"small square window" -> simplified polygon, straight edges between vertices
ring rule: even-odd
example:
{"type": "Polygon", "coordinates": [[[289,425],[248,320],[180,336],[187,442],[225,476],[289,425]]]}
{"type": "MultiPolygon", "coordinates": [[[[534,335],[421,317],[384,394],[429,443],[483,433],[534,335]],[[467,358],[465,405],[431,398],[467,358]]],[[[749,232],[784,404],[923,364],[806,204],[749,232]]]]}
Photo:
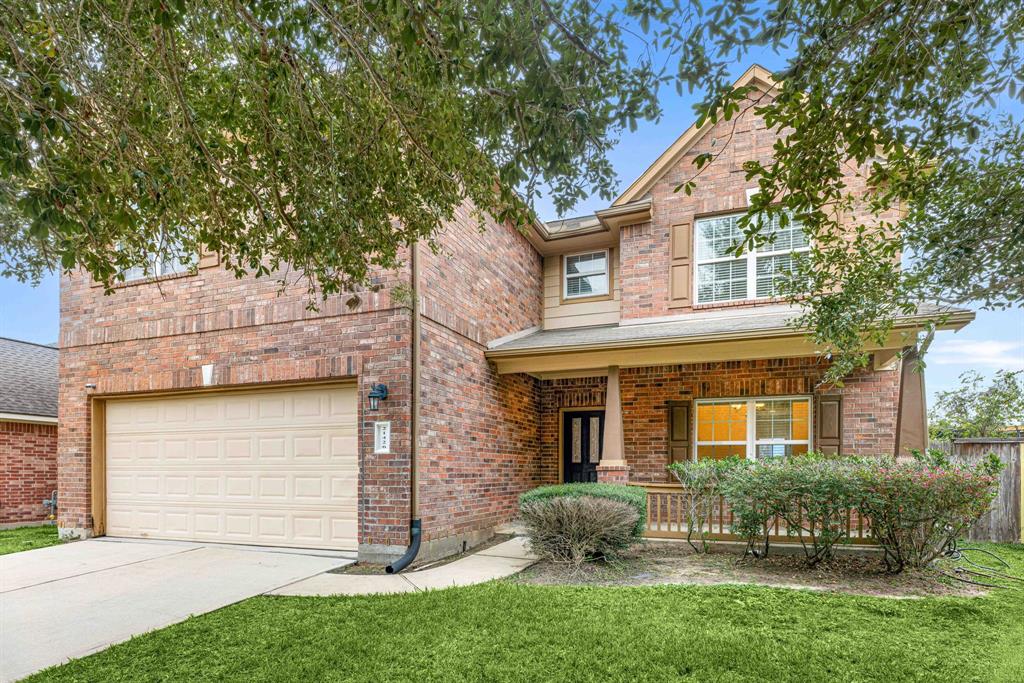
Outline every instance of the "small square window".
{"type": "Polygon", "coordinates": [[[609,282],[609,250],[597,251],[564,256],[564,269],[563,298],[568,299],[607,295],[610,291],[609,282]]]}

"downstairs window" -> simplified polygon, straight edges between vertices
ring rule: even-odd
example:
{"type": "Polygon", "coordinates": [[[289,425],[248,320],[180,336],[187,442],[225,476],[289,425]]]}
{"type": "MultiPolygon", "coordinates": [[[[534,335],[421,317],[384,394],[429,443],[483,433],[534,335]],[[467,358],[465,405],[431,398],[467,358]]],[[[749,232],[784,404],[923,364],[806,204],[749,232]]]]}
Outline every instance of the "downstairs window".
{"type": "Polygon", "coordinates": [[[807,453],[811,446],[810,423],[810,397],[754,399],[698,401],[696,405],[696,459],[722,459],[733,456],[749,459],[766,459],[807,453]]]}

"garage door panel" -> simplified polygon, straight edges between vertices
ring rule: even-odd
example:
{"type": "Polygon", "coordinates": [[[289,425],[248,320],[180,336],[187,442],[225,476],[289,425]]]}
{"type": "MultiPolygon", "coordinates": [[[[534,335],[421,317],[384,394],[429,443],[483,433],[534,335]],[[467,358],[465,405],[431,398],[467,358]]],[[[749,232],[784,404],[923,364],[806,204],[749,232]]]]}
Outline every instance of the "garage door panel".
{"type": "Polygon", "coordinates": [[[356,545],[358,466],[356,428],[356,393],[353,386],[152,399],[111,401],[107,409],[107,533],[116,536],[214,540],[253,544],[354,549],[356,545]]]}
{"type": "Polygon", "coordinates": [[[194,499],[198,501],[222,500],[226,503],[237,503],[261,505],[342,505],[354,500],[358,489],[358,474],[355,468],[340,469],[314,469],[295,472],[256,472],[247,470],[173,473],[161,472],[142,472],[110,474],[108,478],[108,499],[113,501],[122,500],[185,502],[194,499]]]}
{"type": "Polygon", "coordinates": [[[320,427],[328,419],[336,424],[351,424],[354,428],[356,417],[355,389],[351,387],[344,388],[244,393],[227,395],[169,397],[156,400],[127,400],[108,403],[107,422],[109,428],[122,432],[143,432],[158,424],[162,432],[213,428],[219,430],[242,429],[257,426],[264,428],[280,427],[289,429],[305,426],[320,427]]]}
{"type": "Polygon", "coordinates": [[[211,430],[197,433],[161,433],[157,439],[151,431],[144,434],[108,434],[107,449],[107,462],[117,466],[132,464],[157,464],[162,468],[181,462],[189,466],[201,462],[216,467],[244,462],[260,465],[273,463],[306,465],[327,464],[350,461],[356,452],[357,442],[354,430],[308,426],[290,431],[276,429],[253,432],[254,427],[240,433],[211,430]]]}
{"type": "Polygon", "coordinates": [[[318,511],[209,507],[195,505],[179,508],[154,503],[150,506],[138,505],[128,507],[112,506],[108,511],[108,535],[179,540],[202,540],[219,542],[300,547],[324,547],[341,550],[357,550],[354,507],[337,510],[327,514],[318,511]]]}

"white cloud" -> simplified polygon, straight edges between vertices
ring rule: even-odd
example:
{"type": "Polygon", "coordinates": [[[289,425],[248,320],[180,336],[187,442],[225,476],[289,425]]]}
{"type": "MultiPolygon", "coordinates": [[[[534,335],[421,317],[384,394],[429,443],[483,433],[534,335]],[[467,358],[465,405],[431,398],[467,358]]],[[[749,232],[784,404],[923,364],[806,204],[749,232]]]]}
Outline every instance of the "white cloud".
{"type": "Polygon", "coordinates": [[[1024,343],[1011,341],[956,339],[945,339],[936,342],[926,357],[926,362],[942,365],[960,365],[970,368],[1015,371],[1024,369],[1024,343]]]}

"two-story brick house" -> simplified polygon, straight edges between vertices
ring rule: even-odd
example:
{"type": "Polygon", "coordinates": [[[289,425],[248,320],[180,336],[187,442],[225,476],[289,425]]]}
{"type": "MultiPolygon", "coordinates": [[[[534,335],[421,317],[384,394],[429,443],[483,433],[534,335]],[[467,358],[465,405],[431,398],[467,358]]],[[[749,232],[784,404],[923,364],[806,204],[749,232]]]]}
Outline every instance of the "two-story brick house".
{"type": "MultiPolygon", "coordinates": [[[[900,320],[886,343],[874,348],[873,365],[836,388],[818,385],[828,363],[809,340],[785,324],[795,311],[773,298],[774,273],[807,244],[799,227],[778,234],[773,245],[737,259],[727,253],[751,188],[740,167],[744,160],[769,157],[776,135],[750,110],[737,121],[690,128],[610,207],[591,216],[537,225],[524,232],[492,221],[481,233],[467,210],[441,231],[439,255],[421,246],[417,251],[418,311],[393,297],[395,285],[412,282],[411,268],[378,275],[379,291],[365,292],[354,310],[340,296],[309,312],[305,287],[281,288],[273,278],[236,280],[206,254],[192,271],[160,273],[158,281],[136,279],[107,296],[84,275],[63,278],[61,299],[60,524],[65,535],[97,534],[355,550],[366,560],[394,559],[409,542],[411,517],[422,518],[424,556],[442,556],[477,543],[514,515],[518,493],[541,484],[582,480],[666,482],[666,464],[685,457],[781,457],[814,449],[847,453],[892,453],[923,442],[923,380],[898,357],[929,311],[900,320]],[[693,156],[723,143],[727,134],[733,141],[705,172],[693,197],[673,191],[693,170],[693,156]]],[[[755,66],[737,82],[771,89],[770,74],[755,66]]],[[[971,312],[953,311],[945,324],[959,328],[971,321],[971,312]]]]}

